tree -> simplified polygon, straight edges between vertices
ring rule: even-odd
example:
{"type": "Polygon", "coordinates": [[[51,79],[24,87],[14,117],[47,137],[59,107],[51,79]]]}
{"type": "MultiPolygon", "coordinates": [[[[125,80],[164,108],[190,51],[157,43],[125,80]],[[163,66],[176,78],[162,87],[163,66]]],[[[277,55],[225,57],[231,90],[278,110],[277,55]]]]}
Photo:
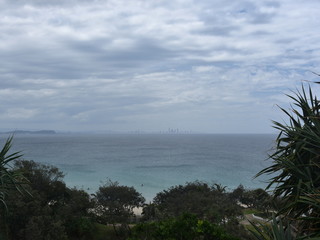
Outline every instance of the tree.
{"type": "Polygon", "coordinates": [[[105,184],[99,188],[95,195],[96,205],[97,203],[96,210],[99,217],[98,218],[101,223],[108,224],[112,224],[116,232],[116,224],[121,224],[123,228],[128,229],[130,220],[134,215],[134,208],[142,207],[145,201],[141,194],[133,187],[129,187],[120,185],[116,182],[110,181],[105,184]]]}
{"type": "Polygon", "coordinates": [[[15,163],[15,169],[20,170],[28,180],[30,184],[26,187],[32,196],[13,193],[8,197],[8,207],[13,210],[9,212],[7,217],[11,238],[17,240],[37,239],[41,240],[52,239],[91,239],[91,233],[94,228],[88,210],[92,207],[92,203],[88,194],[82,190],[74,189],[69,189],[63,181],[63,173],[57,168],[53,166],[37,163],[33,161],[22,160],[15,163]]]}
{"type": "Polygon", "coordinates": [[[14,167],[21,172],[24,176],[30,183],[30,187],[34,190],[38,192],[42,192],[46,195],[44,200],[46,201],[45,204],[51,201],[58,201],[61,196],[61,191],[66,191],[66,186],[63,180],[64,175],[62,171],[61,171],[56,167],[50,165],[42,164],[33,161],[25,160],[19,160],[21,161],[16,161],[14,167]]]}
{"type": "Polygon", "coordinates": [[[230,198],[238,202],[241,202],[241,198],[242,198],[245,191],[245,189],[243,185],[241,183],[239,186],[230,193],[230,198]]]}
{"type": "Polygon", "coordinates": [[[270,197],[268,193],[264,190],[260,188],[256,189],[250,190],[245,190],[242,195],[240,199],[240,202],[248,206],[249,207],[264,211],[265,210],[269,207],[269,201],[270,197]]]}
{"type": "Polygon", "coordinates": [[[95,229],[94,222],[93,223],[94,216],[89,210],[94,208],[94,205],[90,198],[89,194],[83,190],[81,190],[74,188],[71,189],[67,188],[65,195],[64,202],[57,209],[56,215],[60,216],[58,217],[63,220],[65,229],[69,239],[81,239],[83,240],[88,239],[92,239],[93,233],[95,229]]]}
{"type": "Polygon", "coordinates": [[[238,217],[238,216],[242,215],[241,208],[237,205],[236,201],[229,197],[229,193],[225,193],[225,188],[218,184],[211,186],[202,182],[197,181],[195,182],[187,183],[184,185],[180,185],[172,187],[157,194],[153,202],[161,214],[158,218],[177,217],[184,213],[191,213],[202,219],[209,219],[214,222],[217,223],[225,222],[225,220],[238,217]]]}
{"type": "Polygon", "coordinates": [[[273,122],[276,129],[280,131],[276,141],[276,148],[274,153],[270,157],[273,164],[259,172],[257,176],[264,174],[273,174],[269,182],[267,189],[273,189],[273,194],[274,198],[281,199],[279,209],[278,216],[288,220],[291,219],[291,224],[297,228],[297,232],[304,235],[320,236],[320,103],[317,98],[312,92],[310,85],[308,92],[302,85],[302,90],[287,96],[293,100],[293,106],[290,111],[281,108],[289,119],[289,123],[273,122]]]}
{"type": "Polygon", "coordinates": [[[227,192],[225,187],[219,184],[208,185],[207,183],[196,181],[182,185],[174,186],[157,194],[153,201],[153,203],[148,205],[144,209],[143,214],[149,214],[149,221],[157,223],[157,222],[165,221],[169,219],[178,218],[185,214],[190,214],[203,221],[207,221],[213,224],[219,225],[225,229],[228,229],[228,233],[242,238],[249,239],[248,234],[242,225],[239,224],[239,217],[243,216],[242,209],[238,204],[235,197],[232,197],[232,193],[227,192]]]}
{"type": "Polygon", "coordinates": [[[177,217],[185,213],[190,213],[194,214],[198,217],[202,218],[209,213],[209,208],[216,208],[211,191],[212,190],[208,184],[200,182],[192,182],[184,185],[180,185],[174,186],[157,194],[153,201],[156,206],[159,210],[158,212],[162,215],[157,217],[160,218],[177,217]]]}

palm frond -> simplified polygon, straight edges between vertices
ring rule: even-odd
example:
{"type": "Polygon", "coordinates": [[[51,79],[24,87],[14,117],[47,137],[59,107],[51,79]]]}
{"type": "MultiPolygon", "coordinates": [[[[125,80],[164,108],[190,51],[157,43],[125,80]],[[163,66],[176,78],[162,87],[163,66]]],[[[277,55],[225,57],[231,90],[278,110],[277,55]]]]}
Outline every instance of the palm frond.
{"type": "Polygon", "coordinates": [[[273,120],[274,128],[280,132],[276,139],[276,150],[268,157],[273,161],[272,165],[260,171],[255,177],[266,174],[272,176],[269,180],[268,189],[272,190],[274,198],[281,198],[282,200],[278,215],[284,218],[289,218],[297,223],[300,227],[302,233],[307,235],[316,229],[320,232],[318,228],[320,224],[320,208],[318,192],[320,189],[320,103],[309,87],[308,92],[303,85],[301,91],[297,91],[291,95],[287,95],[293,102],[289,111],[280,107],[280,109],[289,119],[288,123],[281,123],[273,120]]]}
{"type": "Polygon", "coordinates": [[[10,136],[6,141],[3,147],[0,152],[0,205],[4,206],[5,209],[8,210],[6,202],[6,197],[12,189],[13,190],[20,192],[20,193],[27,192],[23,186],[27,181],[21,173],[14,170],[12,168],[10,165],[12,162],[20,158],[21,158],[22,154],[19,152],[9,153],[11,149],[12,145],[13,136],[10,136]]]}

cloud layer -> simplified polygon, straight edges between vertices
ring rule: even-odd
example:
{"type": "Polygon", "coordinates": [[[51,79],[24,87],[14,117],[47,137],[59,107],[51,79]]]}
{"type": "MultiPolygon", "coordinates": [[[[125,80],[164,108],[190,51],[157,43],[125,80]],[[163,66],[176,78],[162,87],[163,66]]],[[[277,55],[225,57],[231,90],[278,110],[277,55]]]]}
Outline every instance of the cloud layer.
{"type": "Polygon", "coordinates": [[[298,87],[303,79],[312,80],[316,78],[310,71],[319,71],[320,53],[319,43],[320,34],[317,30],[320,22],[317,11],[320,7],[320,1],[244,1],[193,1],[189,0],[153,1],[96,0],[44,1],[36,0],[2,1],[0,3],[0,82],[0,121],[2,129],[48,129],[79,131],[111,130],[128,131],[134,130],[159,131],[171,128],[204,132],[271,132],[270,119],[281,119],[281,113],[274,104],[287,104],[288,100],[282,94],[290,89],[298,87]]]}

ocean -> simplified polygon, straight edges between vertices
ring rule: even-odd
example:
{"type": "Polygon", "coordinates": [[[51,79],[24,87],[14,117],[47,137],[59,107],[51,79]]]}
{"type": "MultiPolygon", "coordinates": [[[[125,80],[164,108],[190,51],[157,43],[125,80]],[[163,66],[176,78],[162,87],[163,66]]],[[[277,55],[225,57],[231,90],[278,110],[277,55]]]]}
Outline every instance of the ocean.
{"type": "MultiPolygon", "coordinates": [[[[22,151],[24,159],[55,166],[65,173],[64,180],[68,186],[80,188],[93,193],[104,183],[109,180],[118,181],[120,185],[133,186],[149,201],[159,192],[173,186],[198,180],[210,183],[219,183],[231,190],[241,184],[247,188],[265,188],[268,175],[258,179],[253,179],[254,175],[272,163],[266,160],[274,145],[275,135],[267,134],[54,134],[50,135],[32,134],[18,134],[14,136],[13,151],[22,151]]],[[[2,136],[3,143],[6,139],[6,135],[2,136]]]]}

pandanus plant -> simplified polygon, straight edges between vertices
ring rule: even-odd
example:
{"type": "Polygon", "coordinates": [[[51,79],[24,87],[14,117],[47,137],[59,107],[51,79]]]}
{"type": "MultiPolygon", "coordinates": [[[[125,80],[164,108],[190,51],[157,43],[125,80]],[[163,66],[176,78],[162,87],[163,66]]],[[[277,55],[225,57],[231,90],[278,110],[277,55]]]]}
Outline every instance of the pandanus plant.
{"type": "Polygon", "coordinates": [[[13,138],[11,135],[6,141],[0,153],[0,239],[8,239],[8,231],[6,223],[6,217],[8,210],[6,199],[7,196],[14,191],[17,191],[21,193],[27,192],[23,186],[27,181],[22,174],[16,171],[12,168],[12,164],[15,160],[19,159],[22,155],[18,152],[10,153],[13,138]]]}
{"type": "Polygon", "coordinates": [[[22,156],[19,152],[9,153],[12,146],[12,142],[13,138],[11,135],[6,141],[0,153],[0,203],[5,209],[6,212],[7,210],[6,197],[12,190],[16,190],[20,192],[23,190],[22,183],[25,183],[26,181],[22,175],[18,172],[13,170],[11,164],[22,156]]]}
{"type": "Polygon", "coordinates": [[[274,198],[281,199],[281,204],[276,215],[284,221],[288,222],[292,228],[293,236],[299,235],[303,237],[309,236],[320,237],[320,102],[312,92],[311,87],[306,91],[303,85],[302,90],[287,96],[293,100],[290,112],[282,108],[281,109],[289,119],[289,124],[273,121],[274,127],[280,132],[276,139],[276,147],[274,152],[269,156],[272,161],[272,165],[260,171],[257,175],[267,174],[271,175],[267,189],[272,191],[274,198]]]}

